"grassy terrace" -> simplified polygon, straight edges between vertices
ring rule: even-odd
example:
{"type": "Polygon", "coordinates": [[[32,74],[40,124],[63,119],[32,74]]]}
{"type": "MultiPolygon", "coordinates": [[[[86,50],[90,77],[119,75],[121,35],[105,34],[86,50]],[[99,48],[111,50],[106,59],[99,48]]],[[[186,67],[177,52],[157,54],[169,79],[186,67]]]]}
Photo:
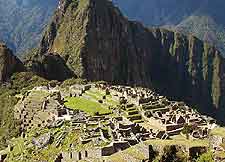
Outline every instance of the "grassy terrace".
{"type": "Polygon", "coordinates": [[[223,151],[217,151],[215,154],[216,157],[219,157],[223,159],[225,158],[225,152],[223,151]]]}
{"type": "Polygon", "coordinates": [[[136,146],[131,147],[121,152],[119,152],[110,156],[109,159],[113,162],[120,162],[135,161],[133,160],[137,161],[141,161],[145,159],[146,158],[143,152],[142,153],[140,149],[139,151],[137,144],[136,146]],[[127,158],[129,159],[126,159],[127,158]]]}
{"type": "Polygon", "coordinates": [[[8,158],[7,161],[10,162],[26,162],[39,161],[43,161],[54,162],[56,157],[60,152],[67,151],[71,149],[70,144],[74,144],[75,148],[73,149],[78,150],[80,150],[87,147],[90,147],[90,144],[84,145],[82,145],[78,143],[78,139],[80,135],[79,132],[75,131],[71,132],[70,131],[69,127],[65,126],[64,126],[60,128],[46,129],[40,129],[38,128],[34,129],[27,134],[29,136],[25,139],[24,139],[20,137],[11,140],[11,144],[15,145],[14,149],[8,154],[8,158]],[[54,138],[55,139],[53,143],[49,144],[46,148],[42,149],[37,149],[36,147],[30,146],[33,137],[39,137],[44,134],[50,132],[54,138]],[[59,146],[56,146],[57,141],[57,137],[62,133],[63,133],[66,132],[66,134],[65,139],[61,142],[59,146]],[[38,131],[38,136],[36,136],[36,135],[38,131]]]}
{"type": "Polygon", "coordinates": [[[220,127],[218,128],[213,129],[210,133],[212,135],[217,135],[218,136],[225,137],[225,128],[220,127]]]}
{"type": "Polygon", "coordinates": [[[145,142],[146,144],[157,145],[182,145],[190,147],[205,146],[209,146],[209,142],[206,140],[194,140],[180,139],[164,140],[157,139],[153,140],[149,140],[145,142]]]}
{"type": "Polygon", "coordinates": [[[125,110],[126,114],[125,116],[131,121],[135,123],[143,123],[144,122],[141,115],[140,116],[139,111],[137,107],[131,107],[129,108],[128,108],[125,110]]]}
{"type": "Polygon", "coordinates": [[[200,146],[207,146],[209,145],[207,140],[188,140],[180,138],[175,138],[177,139],[169,140],[157,140],[159,139],[145,141],[144,143],[140,143],[125,150],[121,152],[116,153],[109,157],[109,159],[113,162],[126,162],[125,158],[129,158],[129,161],[140,161],[146,158],[146,156],[142,151],[142,149],[145,145],[145,147],[149,145],[157,145],[161,146],[174,145],[181,145],[189,147],[200,146]]]}
{"type": "Polygon", "coordinates": [[[66,106],[72,109],[78,109],[83,111],[89,114],[90,115],[95,115],[96,111],[97,112],[101,115],[102,114],[107,114],[112,112],[108,109],[108,107],[104,105],[97,102],[92,101],[81,97],[70,97],[72,98],[67,98],[67,102],[65,103],[65,107],[66,106]]]}
{"type": "MultiPolygon", "coordinates": [[[[86,90],[85,94],[91,97],[96,100],[101,100],[104,95],[105,95],[103,91],[99,91],[98,89],[92,89],[87,91],[86,90]]],[[[113,99],[111,95],[107,95],[106,97],[106,101],[108,105],[110,105],[114,106],[119,104],[119,102],[114,100],[113,99]]]]}

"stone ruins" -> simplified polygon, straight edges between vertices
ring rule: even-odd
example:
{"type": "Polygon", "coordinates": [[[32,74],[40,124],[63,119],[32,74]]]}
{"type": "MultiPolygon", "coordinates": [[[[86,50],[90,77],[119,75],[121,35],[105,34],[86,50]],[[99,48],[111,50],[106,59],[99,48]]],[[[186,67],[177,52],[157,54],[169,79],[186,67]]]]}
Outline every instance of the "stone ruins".
{"type": "MultiPolygon", "coordinates": [[[[60,88],[47,86],[45,87],[37,87],[25,94],[16,106],[15,117],[22,122],[21,129],[25,138],[26,132],[32,129],[32,127],[54,128],[61,127],[67,120],[71,126],[71,130],[76,130],[80,132],[79,140],[80,144],[94,143],[93,147],[80,151],[73,149],[69,151],[61,153],[56,161],[60,161],[64,162],[69,161],[76,161],[88,158],[94,158],[104,156],[109,156],[115,153],[141,143],[144,141],[151,139],[170,139],[172,136],[180,134],[189,138],[196,139],[201,139],[208,138],[209,132],[212,129],[216,126],[215,120],[209,117],[200,114],[186,105],[182,102],[169,101],[166,97],[161,96],[148,89],[142,88],[134,88],[126,86],[116,86],[105,84],[91,84],[87,85],[73,85],[67,90],[61,90],[60,88]],[[112,114],[91,116],[80,110],[79,109],[75,110],[65,106],[64,104],[67,97],[75,97],[85,95],[85,91],[94,88],[105,93],[102,97],[102,100],[106,99],[109,94],[112,98],[120,104],[108,108],[112,110],[112,114]],[[184,129],[187,129],[186,134],[185,133],[184,129]]],[[[44,148],[51,140],[51,133],[46,133],[46,134],[32,139],[32,143],[38,148],[44,148]]],[[[64,134],[58,138],[58,142],[66,135],[64,134]]],[[[95,102],[103,103],[104,102],[99,100],[95,102]]]]}

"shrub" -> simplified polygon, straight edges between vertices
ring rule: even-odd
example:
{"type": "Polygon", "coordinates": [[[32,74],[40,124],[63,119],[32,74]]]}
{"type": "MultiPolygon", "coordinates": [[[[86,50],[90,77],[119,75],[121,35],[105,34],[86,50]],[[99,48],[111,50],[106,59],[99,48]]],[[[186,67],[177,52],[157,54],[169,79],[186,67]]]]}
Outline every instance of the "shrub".
{"type": "Polygon", "coordinates": [[[63,88],[74,85],[75,84],[86,84],[89,82],[85,79],[76,78],[72,78],[67,80],[66,80],[62,83],[61,87],[63,88]]]}
{"type": "Polygon", "coordinates": [[[99,116],[100,113],[97,111],[98,112],[94,112],[95,117],[96,116],[99,116]]]}
{"type": "Polygon", "coordinates": [[[214,162],[213,153],[212,152],[208,152],[203,154],[195,161],[198,162],[214,162]]]}
{"type": "Polygon", "coordinates": [[[56,80],[53,80],[49,82],[49,85],[52,87],[57,87],[55,86],[60,85],[60,82],[56,80]]]}

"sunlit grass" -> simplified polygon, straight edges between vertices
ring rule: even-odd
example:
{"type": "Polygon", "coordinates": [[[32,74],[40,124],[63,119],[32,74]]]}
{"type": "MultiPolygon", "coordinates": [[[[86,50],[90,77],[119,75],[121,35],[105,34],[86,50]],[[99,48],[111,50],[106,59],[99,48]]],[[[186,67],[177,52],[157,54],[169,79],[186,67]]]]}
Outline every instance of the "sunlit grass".
{"type": "Polygon", "coordinates": [[[72,98],[67,98],[67,102],[65,104],[68,108],[81,110],[91,115],[96,115],[96,113],[103,114],[107,114],[112,112],[108,109],[108,107],[104,105],[97,102],[80,97],[70,97],[72,98]]]}

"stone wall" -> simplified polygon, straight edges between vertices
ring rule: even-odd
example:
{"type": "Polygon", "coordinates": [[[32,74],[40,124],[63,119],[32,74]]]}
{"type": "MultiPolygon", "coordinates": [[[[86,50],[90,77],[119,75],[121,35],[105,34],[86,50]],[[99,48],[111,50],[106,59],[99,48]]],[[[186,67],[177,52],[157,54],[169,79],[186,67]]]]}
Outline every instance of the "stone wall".
{"type": "Polygon", "coordinates": [[[189,156],[191,159],[195,159],[196,158],[200,155],[207,152],[207,148],[206,147],[202,147],[198,146],[199,147],[193,147],[189,148],[189,156]]]}
{"type": "Polygon", "coordinates": [[[210,146],[213,148],[216,148],[220,146],[223,142],[223,138],[220,136],[213,135],[209,137],[210,146]]]}
{"type": "Polygon", "coordinates": [[[183,128],[184,124],[169,124],[171,125],[166,125],[166,131],[171,131],[176,130],[182,128],[183,128]]]}
{"type": "Polygon", "coordinates": [[[114,154],[116,151],[113,145],[109,145],[111,146],[107,146],[103,148],[102,149],[102,154],[100,155],[104,156],[108,156],[114,154]]]}
{"type": "Polygon", "coordinates": [[[62,153],[62,161],[60,162],[76,161],[83,160],[87,158],[92,158],[101,157],[102,155],[102,150],[99,148],[93,148],[91,149],[79,151],[75,151],[65,152],[62,153]]]}

